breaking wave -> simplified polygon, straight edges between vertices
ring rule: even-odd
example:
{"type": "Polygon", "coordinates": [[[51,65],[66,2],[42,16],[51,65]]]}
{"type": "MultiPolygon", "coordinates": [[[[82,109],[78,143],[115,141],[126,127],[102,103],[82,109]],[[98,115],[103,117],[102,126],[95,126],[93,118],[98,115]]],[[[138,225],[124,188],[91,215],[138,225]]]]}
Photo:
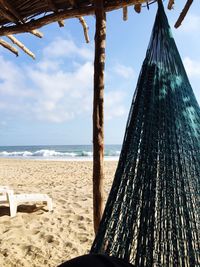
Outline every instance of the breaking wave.
{"type": "MultiPolygon", "coordinates": [[[[60,159],[70,159],[83,158],[81,159],[88,158],[92,158],[93,154],[92,150],[89,151],[83,150],[66,151],[61,151],[53,149],[41,149],[33,151],[32,149],[28,150],[23,150],[13,151],[9,149],[9,151],[7,150],[0,151],[0,157],[3,158],[15,158],[38,159],[36,158],[53,159],[55,158],[60,159]]],[[[121,150],[113,150],[105,149],[105,153],[104,156],[110,158],[108,157],[112,158],[119,157],[120,151],[121,150]]]]}

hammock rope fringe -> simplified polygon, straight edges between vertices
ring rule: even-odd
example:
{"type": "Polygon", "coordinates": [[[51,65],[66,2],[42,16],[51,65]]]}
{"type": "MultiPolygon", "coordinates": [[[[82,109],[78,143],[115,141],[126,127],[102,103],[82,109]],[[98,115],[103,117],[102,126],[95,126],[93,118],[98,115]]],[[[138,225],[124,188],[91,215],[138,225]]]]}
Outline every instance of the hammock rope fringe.
{"type": "Polygon", "coordinates": [[[111,255],[128,261],[138,267],[147,267],[160,266],[171,267],[195,267],[200,266],[200,109],[188,79],[168,23],[162,3],[160,2],[146,56],[139,77],[132,103],[127,123],[121,154],[111,190],[99,229],[90,252],[111,255]]]}

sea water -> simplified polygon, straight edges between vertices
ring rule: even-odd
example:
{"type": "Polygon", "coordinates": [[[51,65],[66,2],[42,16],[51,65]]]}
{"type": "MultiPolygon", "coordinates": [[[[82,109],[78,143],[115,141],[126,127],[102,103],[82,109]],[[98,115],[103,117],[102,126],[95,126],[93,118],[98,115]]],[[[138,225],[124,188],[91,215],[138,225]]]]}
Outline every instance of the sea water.
{"type": "MultiPolygon", "coordinates": [[[[93,160],[93,149],[92,145],[42,145],[40,146],[0,146],[0,158],[10,158],[23,159],[56,160],[93,160]]],[[[106,160],[118,160],[120,155],[121,145],[105,145],[105,149],[104,156],[106,160]]]]}

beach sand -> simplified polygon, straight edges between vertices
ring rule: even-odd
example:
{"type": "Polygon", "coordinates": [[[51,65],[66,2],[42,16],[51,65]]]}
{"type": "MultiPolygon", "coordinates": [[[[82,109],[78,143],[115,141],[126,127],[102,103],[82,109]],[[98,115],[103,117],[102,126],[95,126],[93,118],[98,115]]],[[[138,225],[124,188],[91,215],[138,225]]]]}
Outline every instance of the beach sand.
{"type": "MultiPolygon", "coordinates": [[[[47,266],[54,267],[63,262],[74,257],[87,253],[90,249],[94,236],[93,228],[92,197],[92,162],[74,161],[75,162],[65,161],[44,161],[0,159],[0,185],[9,185],[17,193],[47,193],[53,200],[53,205],[54,209],[53,213],[46,211],[46,207],[41,204],[27,203],[19,206],[16,218],[10,218],[9,213],[9,207],[5,204],[0,204],[0,267],[11,267],[15,266],[20,267],[38,267],[47,266]]],[[[117,162],[106,161],[105,164],[105,178],[104,185],[106,198],[111,186],[117,164],[117,162]]]]}

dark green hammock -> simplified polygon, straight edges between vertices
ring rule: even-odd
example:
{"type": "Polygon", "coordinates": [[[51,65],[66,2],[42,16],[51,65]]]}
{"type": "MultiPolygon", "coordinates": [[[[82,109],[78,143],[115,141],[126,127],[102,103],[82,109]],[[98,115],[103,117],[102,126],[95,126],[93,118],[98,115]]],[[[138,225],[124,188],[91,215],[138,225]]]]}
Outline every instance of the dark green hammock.
{"type": "Polygon", "coordinates": [[[172,35],[162,3],[160,3],[146,56],[141,70],[129,115],[122,149],[114,180],[97,236],[92,246],[91,253],[97,253],[110,255],[127,260],[136,266],[177,267],[200,267],[200,109],[194,95],[172,35]]]}

